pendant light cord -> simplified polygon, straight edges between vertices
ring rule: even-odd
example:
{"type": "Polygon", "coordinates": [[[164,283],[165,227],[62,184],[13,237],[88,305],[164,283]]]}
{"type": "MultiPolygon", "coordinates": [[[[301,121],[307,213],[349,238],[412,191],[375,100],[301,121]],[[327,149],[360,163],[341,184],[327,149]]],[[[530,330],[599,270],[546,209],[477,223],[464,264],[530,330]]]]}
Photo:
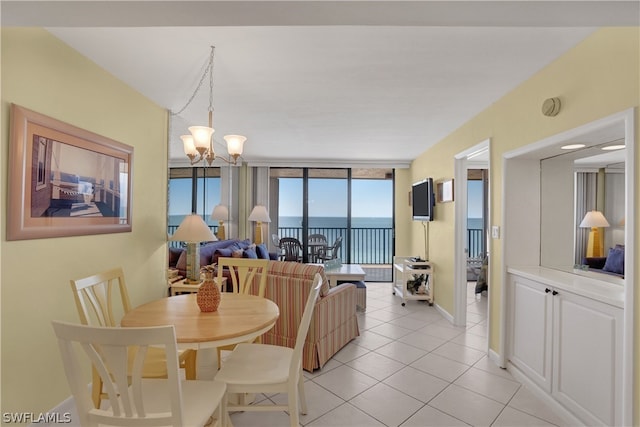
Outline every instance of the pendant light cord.
{"type": "Polygon", "coordinates": [[[170,111],[171,115],[179,115],[185,111],[191,104],[200,90],[203,85],[208,74],[209,76],[209,84],[210,88],[209,95],[209,112],[213,112],[213,68],[214,54],[215,46],[211,46],[211,51],[208,63],[202,76],[195,90],[184,106],[176,112],[170,111]]]}

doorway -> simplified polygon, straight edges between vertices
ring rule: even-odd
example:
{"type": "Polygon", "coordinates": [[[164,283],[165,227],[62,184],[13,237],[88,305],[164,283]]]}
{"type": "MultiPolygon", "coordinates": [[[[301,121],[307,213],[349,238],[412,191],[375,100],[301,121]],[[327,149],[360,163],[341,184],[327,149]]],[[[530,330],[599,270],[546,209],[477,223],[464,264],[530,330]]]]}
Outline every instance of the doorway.
{"type": "Polygon", "coordinates": [[[454,304],[453,322],[457,326],[466,326],[467,318],[481,315],[488,318],[488,307],[487,294],[489,290],[489,284],[488,257],[490,252],[489,248],[488,235],[490,213],[489,174],[490,169],[489,161],[490,140],[485,140],[479,144],[464,151],[455,156],[454,178],[455,194],[459,195],[456,202],[455,211],[455,217],[454,304]],[[486,292],[475,294],[477,281],[470,285],[469,280],[474,279],[479,280],[482,278],[486,283],[486,292]],[[479,304],[473,303],[476,295],[480,296],[479,304]],[[477,312],[484,309],[483,313],[477,312]],[[485,301],[480,300],[485,297],[485,301]]]}

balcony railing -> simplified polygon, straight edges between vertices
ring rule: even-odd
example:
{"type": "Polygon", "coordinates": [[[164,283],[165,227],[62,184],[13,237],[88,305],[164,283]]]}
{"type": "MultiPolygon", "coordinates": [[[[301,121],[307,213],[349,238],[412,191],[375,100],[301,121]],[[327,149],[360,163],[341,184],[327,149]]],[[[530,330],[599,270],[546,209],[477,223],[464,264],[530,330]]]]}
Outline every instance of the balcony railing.
{"type": "MultiPolygon", "coordinates": [[[[331,246],[338,236],[342,236],[343,240],[338,256],[344,263],[369,264],[391,264],[393,255],[393,228],[351,228],[349,234],[349,230],[345,227],[310,227],[307,234],[322,234],[326,236],[328,245],[331,246]],[[349,256],[345,255],[349,249],[349,256]]],[[[294,237],[302,242],[302,227],[279,227],[279,237],[294,237]]]]}
{"type": "Polygon", "coordinates": [[[467,229],[467,239],[466,243],[468,250],[468,258],[477,258],[483,256],[486,252],[484,246],[484,242],[483,229],[467,229]]]}

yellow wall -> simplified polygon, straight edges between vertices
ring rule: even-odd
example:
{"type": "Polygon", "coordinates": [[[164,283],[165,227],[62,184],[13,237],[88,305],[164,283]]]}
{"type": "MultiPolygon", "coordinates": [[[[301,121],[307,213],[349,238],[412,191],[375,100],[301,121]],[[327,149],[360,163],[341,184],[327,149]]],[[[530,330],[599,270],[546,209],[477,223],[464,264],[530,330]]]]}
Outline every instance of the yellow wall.
{"type": "Polygon", "coordinates": [[[69,280],[121,265],[125,272],[132,304],[137,305],[165,294],[167,174],[167,112],[143,97],[42,29],[3,29],[1,35],[2,96],[1,141],[1,181],[2,221],[0,302],[1,306],[1,395],[3,412],[40,412],[49,410],[70,396],[50,322],[54,319],[77,322],[78,317],[70,289],[69,280]],[[11,102],[134,147],[132,210],[132,232],[128,233],[18,241],[6,241],[7,159],[9,140],[9,107],[11,102]]]}
{"type": "MultiPolygon", "coordinates": [[[[429,175],[436,180],[454,177],[454,155],[487,139],[491,139],[490,191],[492,196],[490,224],[501,225],[502,156],[506,152],[640,104],[640,31],[637,27],[636,28],[601,29],[518,87],[417,158],[411,166],[411,180],[417,180],[429,175]],[[544,117],[540,111],[543,100],[550,97],[561,97],[562,109],[557,117],[544,117]]],[[[436,220],[430,224],[430,257],[435,266],[437,276],[435,293],[436,303],[452,314],[454,303],[453,262],[454,217],[453,203],[436,205],[436,220]]],[[[499,347],[500,307],[502,259],[499,240],[490,240],[491,279],[489,297],[491,301],[490,347],[497,352],[499,347]]],[[[635,395],[634,418],[636,426],[640,424],[638,397],[640,393],[640,341],[637,337],[640,330],[640,290],[636,290],[635,308],[636,348],[635,363],[635,395]]],[[[424,244],[419,223],[412,225],[412,253],[424,252],[424,244]]],[[[638,140],[640,133],[636,130],[636,166],[640,156],[638,140]]],[[[640,190],[640,178],[636,167],[635,188],[640,190]]],[[[640,263],[636,256],[635,267],[636,274],[640,273],[640,263]]],[[[636,230],[635,248],[638,248],[639,238],[636,230]]],[[[637,212],[640,197],[636,197],[635,213],[637,212]]],[[[640,225],[635,215],[635,230],[640,225]]],[[[637,113],[636,123],[640,123],[637,113]]]]}

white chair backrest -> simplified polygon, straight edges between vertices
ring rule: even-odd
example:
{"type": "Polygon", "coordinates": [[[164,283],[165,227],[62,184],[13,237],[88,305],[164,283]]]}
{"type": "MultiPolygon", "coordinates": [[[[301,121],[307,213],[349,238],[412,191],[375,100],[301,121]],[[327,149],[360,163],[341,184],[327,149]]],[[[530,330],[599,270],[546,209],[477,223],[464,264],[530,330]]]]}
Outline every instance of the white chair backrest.
{"type": "Polygon", "coordinates": [[[305,307],[302,318],[299,325],[291,363],[289,372],[290,378],[296,378],[296,373],[299,373],[301,366],[302,353],[313,313],[322,283],[322,278],[320,274],[316,273],[313,280],[312,289],[309,294],[305,307]]]}
{"type": "Polygon", "coordinates": [[[221,282],[225,267],[228,269],[232,284],[234,293],[251,294],[251,286],[257,274],[259,276],[259,287],[257,295],[263,297],[265,292],[267,279],[267,269],[269,260],[265,259],[231,258],[233,257],[219,257],[218,262],[217,278],[221,282]]]}
{"type": "Polygon", "coordinates": [[[130,303],[124,278],[124,274],[122,268],[114,268],[114,269],[83,278],[70,281],[81,323],[85,325],[104,326],[117,326],[119,322],[114,314],[113,297],[114,290],[116,286],[121,298],[123,315],[130,310],[130,303]]]}
{"type": "Polygon", "coordinates": [[[66,375],[75,401],[81,425],[85,426],[103,424],[121,426],[151,426],[182,425],[182,402],[181,385],[178,375],[178,361],[175,331],[172,325],[166,326],[139,328],[127,328],[97,327],[53,321],[53,326],[58,342],[66,375]],[[143,405],[142,370],[147,349],[151,346],[165,347],[168,378],[160,381],[168,381],[168,401],[171,405],[160,412],[152,412],[143,405]],[[96,409],[92,402],[87,382],[83,374],[85,370],[79,356],[83,351],[101,377],[111,406],[108,410],[96,409]],[[132,371],[128,372],[128,347],[137,347],[132,371]]]}

